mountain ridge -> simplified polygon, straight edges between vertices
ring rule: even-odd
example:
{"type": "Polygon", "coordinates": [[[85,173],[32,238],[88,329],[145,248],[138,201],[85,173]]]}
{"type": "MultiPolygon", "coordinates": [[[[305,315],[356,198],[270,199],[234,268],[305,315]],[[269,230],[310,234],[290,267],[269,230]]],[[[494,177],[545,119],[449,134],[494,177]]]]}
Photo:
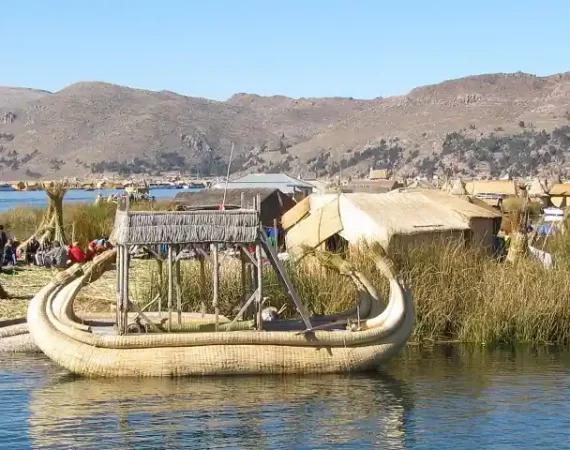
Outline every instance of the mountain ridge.
{"type": "Polygon", "coordinates": [[[520,155],[544,154],[554,145],[565,157],[549,164],[537,156],[536,171],[552,171],[565,166],[568,151],[559,132],[547,142],[534,135],[562,130],[570,123],[570,72],[541,77],[519,72],[469,76],[412,89],[405,95],[356,100],[351,97],[295,98],[280,95],[268,96],[239,92],[224,101],[182,95],[169,91],[151,91],[95,81],[78,82],[52,93],[38,89],[0,87],[0,178],[7,180],[30,178],[87,177],[110,173],[132,174],[141,173],[155,174],[176,171],[202,175],[221,175],[225,172],[232,142],[236,144],[236,156],[232,164],[234,172],[283,171],[306,176],[335,176],[340,158],[343,174],[362,177],[372,166],[390,168],[404,175],[426,175],[426,158],[434,162],[427,172],[451,171],[465,175],[495,175],[492,171],[519,170],[516,162],[507,165],[500,151],[495,148],[492,157],[470,154],[481,149],[470,141],[486,143],[490,136],[501,141],[499,147],[509,146],[509,136],[528,141],[520,155]],[[453,133],[461,133],[466,148],[445,153],[444,148],[453,133]],[[535,148],[539,140],[544,147],[535,148]]]}

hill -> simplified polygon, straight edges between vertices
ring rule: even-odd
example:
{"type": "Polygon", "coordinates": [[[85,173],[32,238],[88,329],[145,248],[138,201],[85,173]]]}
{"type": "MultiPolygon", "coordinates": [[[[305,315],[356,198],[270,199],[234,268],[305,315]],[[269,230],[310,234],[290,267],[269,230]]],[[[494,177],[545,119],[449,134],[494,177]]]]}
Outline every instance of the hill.
{"type": "Polygon", "coordinates": [[[307,176],[337,174],[340,158],[343,173],[358,176],[366,174],[371,166],[391,168],[401,173],[410,175],[449,171],[465,175],[501,173],[508,170],[515,174],[534,171],[553,172],[564,166],[570,149],[570,73],[542,77],[517,73],[473,76],[414,89],[404,96],[361,100],[349,98],[310,98],[294,99],[282,96],[265,97],[248,94],[237,94],[223,102],[179,95],[168,91],[153,92],[97,82],[77,83],[55,93],[28,89],[0,87],[0,178],[5,180],[27,178],[53,178],[108,173],[143,173],[156,174],[177,171],[205,176],[224,174],[232,141],[237,145],[233,171],[284,171],[307,176]]]}

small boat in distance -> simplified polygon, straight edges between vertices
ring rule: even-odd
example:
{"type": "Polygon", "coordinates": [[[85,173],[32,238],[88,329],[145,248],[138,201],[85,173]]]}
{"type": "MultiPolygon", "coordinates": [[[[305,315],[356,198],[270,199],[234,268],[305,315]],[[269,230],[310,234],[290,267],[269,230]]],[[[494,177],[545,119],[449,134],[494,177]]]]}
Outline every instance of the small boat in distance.
{"type": "Polygon", "coordinates": [[[0,183],[0,191],[15,191],[15,189],[7,183],[0,183]]]}

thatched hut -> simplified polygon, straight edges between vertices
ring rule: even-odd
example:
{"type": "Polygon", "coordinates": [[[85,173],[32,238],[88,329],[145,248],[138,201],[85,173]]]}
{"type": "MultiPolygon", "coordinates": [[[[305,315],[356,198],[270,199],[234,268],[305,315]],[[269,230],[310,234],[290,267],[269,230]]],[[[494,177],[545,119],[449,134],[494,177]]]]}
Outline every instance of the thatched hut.
{"type": "Polygon", "coordinates": [[[306,247],[315,248],[323,246],[333,251],[338,245],[358,245],[363,241],[380,243],[385,249],[401,245],[416,245],[442,239],[452,238],[468,244],[488,248],[492,247],[494,237],[500,229],[501,213],[484,209],[458,198],[436,190],[393,192],[385,194],[343,194],[313,195],[287,213],[282,220],[286,231],[286,240],[288,251],[295,253],[306,247]]]}

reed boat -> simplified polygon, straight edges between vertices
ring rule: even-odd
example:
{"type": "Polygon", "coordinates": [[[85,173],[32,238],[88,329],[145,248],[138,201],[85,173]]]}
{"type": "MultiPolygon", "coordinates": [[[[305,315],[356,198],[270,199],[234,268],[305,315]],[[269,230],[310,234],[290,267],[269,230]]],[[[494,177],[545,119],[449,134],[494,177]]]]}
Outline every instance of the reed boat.
{"type": "Polygon", "coordinates": [[[327,316],[309,316],[260,224],[258,211],[239,210],[225,211],[157,212],[124,211],[118,210],[112,237],[117,247],[100,255],[85,266],[75,266],[61,273],[35,296],[29,306],[27,320],[32,340],[51,359],[73,373],[86,376],[111,377],[148,377],[204,375],[339,373],[363,371],[376,368],[393,356],[405,345],[414,325],[414,306],[410,291],[404,288],[384,256],[379,255],[375,262],[378,270],[388,279],[390,287],[389,301],[385,308],[375,288],[358,272],[338,265],[340,273],[354,282],[359,295],[359,304],[344,313],[327,316]],[[160,324],[129,300],[128,287],[129,246],[139,243],[168,245],[168,277],[177,272],[175,252],[183,243],[226,242],[239,244],[242,252],[255,265],[255,256],[247,253],[244,242],[257,242],[258,280],[262,280],[261,252],[262,248],[294,302],[301,320],[263,320],[260,282],[233,321],[218,315],[216,287],[219,281],[217,245],[211,245],[214,287],[214,322],[195,319],[184,320],[179,297],[174,311],[175,275],[169,279],[168,311],[158,311],[162,316],[160,324]],[[73,312],[73,302],[83,286],[96,279],[109,268],[115,257],[117,270],[117,323],[104,326],[94,326],[83,323],[73,312]],[[147,324],[136,333],[131,333],[134,315],[147,324]],[[241,320],[250,306],[256,306],[252,320],[241,320]]]}

